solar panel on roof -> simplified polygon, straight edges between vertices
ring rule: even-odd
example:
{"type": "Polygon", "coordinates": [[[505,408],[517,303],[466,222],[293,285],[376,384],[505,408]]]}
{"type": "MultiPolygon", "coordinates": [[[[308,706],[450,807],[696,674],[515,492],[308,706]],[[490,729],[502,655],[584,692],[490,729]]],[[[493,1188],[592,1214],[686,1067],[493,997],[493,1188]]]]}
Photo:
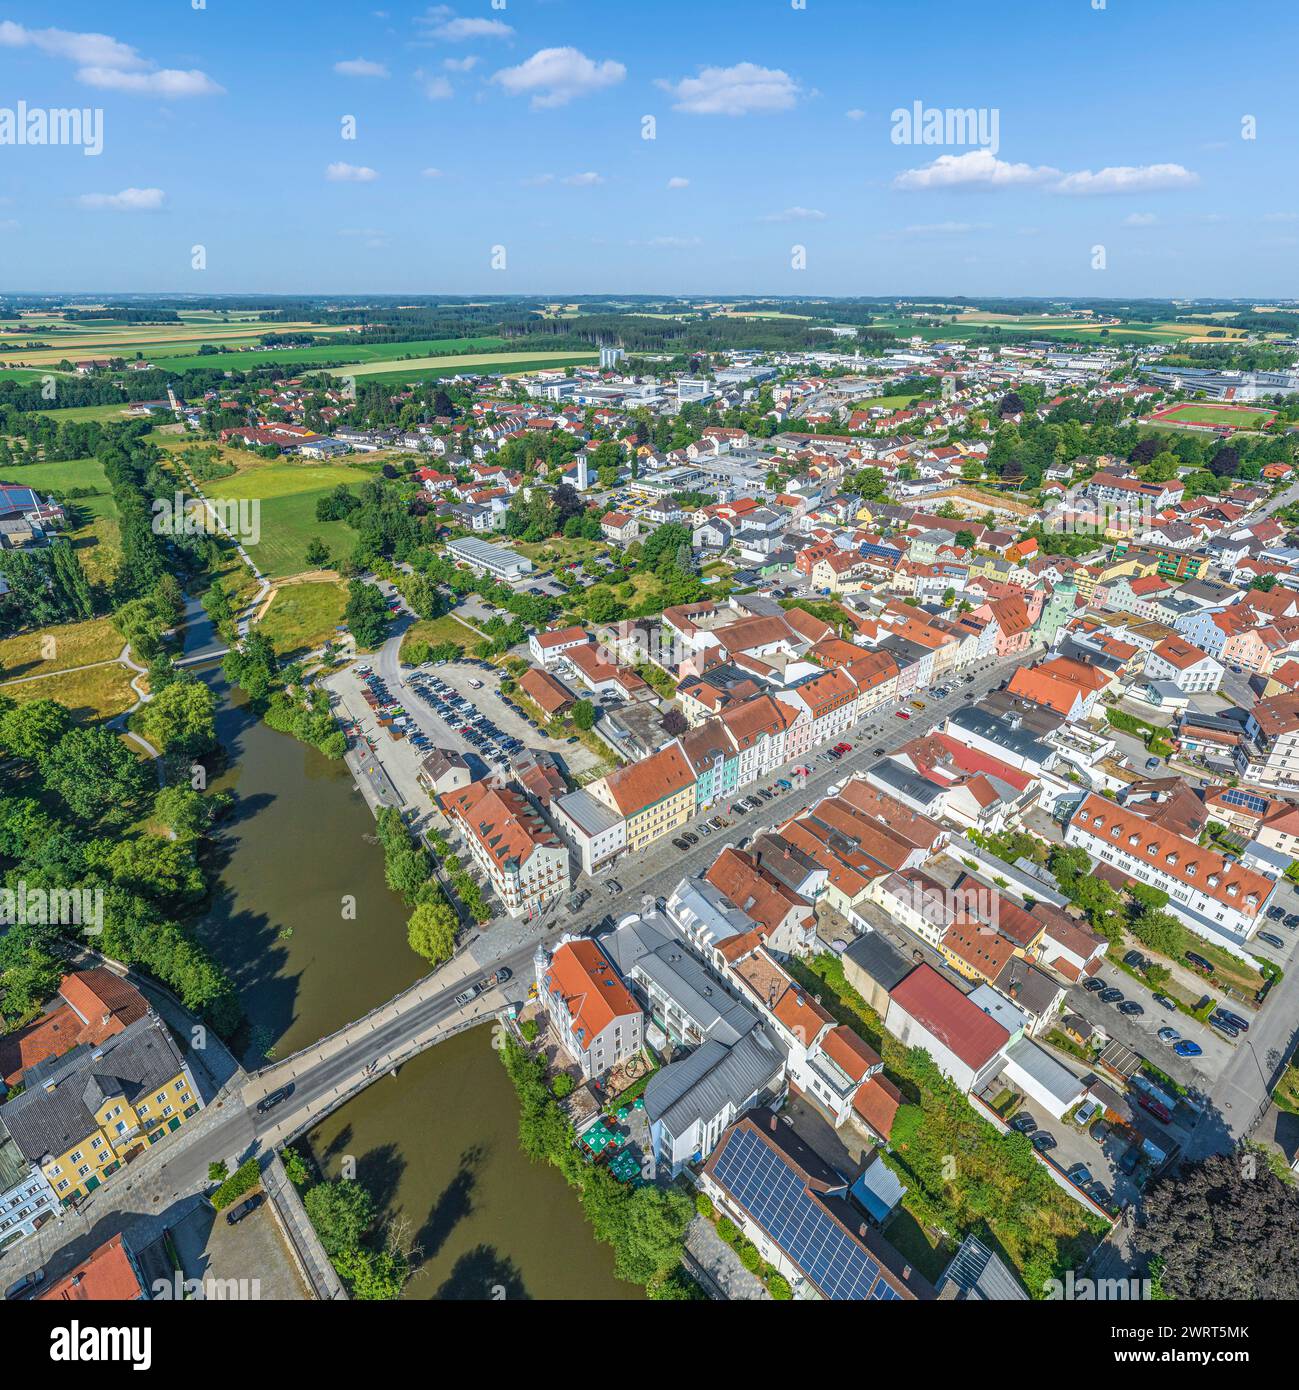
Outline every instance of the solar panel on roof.
{"type": "Polygon", "coordinates": [[[829,1300],[897,1300],[901,1297],[884,1276],[879,1263],[841,1228],[811,1195],[800,1178],[771,1147],[750,1130],[740,1130],[731,1135],[714,1167],[714,1177],[732,1194],[829,1300]]]}
{"type": "Polygon", "coordinates": [[[1266,811],[1268,804],[1267,799],[1255,793],[1240,789],[1230,789],[1222,794],[1222,801],[1260,814],[1266,811]]]}

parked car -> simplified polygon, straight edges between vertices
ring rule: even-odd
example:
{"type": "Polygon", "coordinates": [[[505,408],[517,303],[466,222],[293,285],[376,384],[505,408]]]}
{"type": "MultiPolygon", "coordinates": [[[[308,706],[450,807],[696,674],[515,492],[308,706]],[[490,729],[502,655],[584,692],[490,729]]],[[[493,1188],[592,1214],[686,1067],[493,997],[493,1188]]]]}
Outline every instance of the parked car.
{"type": "Polygon", "coordinates": [[[1275,921],[1282,921],[1286,916],[1284,908],[1279,905],[1274,905],[1267,909],[1266,916],[1268,920],[1275,921]]]}
{"type": "Polygon", "coordinates": [[[1225,1008],[1220,1007],[1216,1011],[1220,1017],[1241,1031],[1248,1032],[1250,1026],[1248,1022],[1239,1015],[1225,1008]]]}
{"type": "Polygon", "coordinates": [[[1212,1014],[1209,1019],[1210,1025],[1226,1036],[1233,1039],[1239,1037],[1241,1031],[1231,1023],[1217,1014],[1212,1014]]]}
{"type": "Polygon", "coordinates": [[[479,986],[476,984],[456,995],[453,1001],[457,1007],[463,1007],[472,1002],[479,992],[479,986]]]}
{"type": "Polygon", "coordinates": [[[691,848],[699,843],[699,837],[689,832],[684,832],[682,837],[691,848]]]}
{"type": "Polygon", "coordinates": [[[1119,1005],[1119,1011],[1123,1014],[1130,1017],[1136,1017],[1144,1015],[1144,1007],[1138,1002],[1129,1000],[1124,1002],[1119,1005]]]}
{"type": "Polygon", "coordinates": [[[1170,1046],[1180,1040],[1180,1033],[1174,1028],[1166,1026],[1158,1030],[1157,1036],[1159,1040],[1170,1046]]]}
{"type": "Polygon", "coordinates": [[[1111,1201],[1110,1194],[1100,1181],[1093,1181],[1086,1189],[1087,1193],[1097,1204],[1108,1208],[1111,1201]]]}
{"type": "Polygon", "coordinates": [[[901,710],[895,712],[895,717],[904,720],[909,720],[911,716],[907,711],[901,710]]]}
{"type": "Polygon", "coordinates": [[[1139,1148],[1129,1147],[1119,1161],[1119,1168],[1126,1175],[1131,1176],[1135,1171],[1140,1161],[1141,1156],[1139,1148]]]}
{"type": "Polygon", "coordinates": [[[678,837],[672,840],[672,845],[681,852],[685,852],[689,850],[689,845],[682,839],[678,837]]]}
{"type": "Polygon", "coordinates": [[[1213,967],[1211,963],[1203,957],[1192,951],[1186,951],[1184,959],[1191,967],[1195,969],[1211,975],[1213,974],[1213,967]]]}
{"type": "Polygon", "coordinates": [[[7,1287],[4,1295],[5,1301],[16,1301],[28,1298],[45,1279],[45,1271],[39,1268],[22,1276],[7,1287]]]}
{"type": "Polygon", "coordinates": [[[1203,1049],[1199,1044],[1191,1040],[1182,1039],[1175,1044],[1173,1050],[1178,1057],[1189,1058],[1202,1055],[1203,1049]]]}
{"type": "Polygon", "coordinates": [[[1010,1128],[1014,1131],[1024,1135],[1032,1134],[1038,1128],[1036,1120],[1029,1113],[1021,1113],[1011,1121],[1010,1128]]]}
{"type": "Polygon", "coordinates": [[[1123,957],[1123,963],[1134,969],[1144,970],[1147,963],[1143,955],[1138,951],[1134,950],[1130,950],[1123,957]]]}
{"type": "Polygon", "coordinates": [[[1084,990],[1092,993],[1106,989],[1107,987],[1104,981],[1097,977],[1091,977],[1083,985],[1084,990]]]}
{"type": "Polygon", "coordinates": [[[1176,1012],[1176,1004],[1170,999],[1164,995],[1156,993],[1153,997],[1155,1003],[1167,1011],[1172,1012],[1176,1012]]]}
{"type": "Polygon", "coordinates": [[[1142,1091],[1137,1097],[1137,1101],[1140,1106],[1163,1124],[1171,1123],[1172,1116],[1167,1106],[1142,1091]]]}
{"type": "Polygon", "coordinates": [[[1299,928],[1299,913],[1295,913],[1284,916],[1283,925],[1287,928],[1292,929],[1299,928]]]}
{"type": "Polygon", "coordinates": [[[1087,1167],[1080,1162],[1067,1169],[1067,1175],[1072,1182],[1081,1187],[1085,1187],[1092,1182],[1092,1177],[1087,1167]]]}
{"type": "Polygon", "coordinates": [[[1039,1131],[1032,1136],[1030,1141],[1033,1147],[1039,1152],[1045,1152],[1057,1146],[1057,1141],[1051,1134],[1045,1131],[1039,1131]]]}
{"type": "Polygon", "coordinates": [[[258,1208],[264,1200],[264,1194],[257,1193],[242,1202],[226,1213],[226,1220],[229,1225],[236,1225],[258,1208]]]}
{"type": "Polygon", "coordinates": [[[1260,931],[1258,934],[1258,939],[1276,949],[1285,950],[1285,941],[1274,934],[1268,932],[1260,931]]]}
{"type": "Polygon", "coordinates": [[[1109,987],[1102,990],[1099,996],[1101,1002],[1108,1004],[1117,1004],[1124,1000],[1124,996],[1122,991],[1112,987],[1109,987]]]}

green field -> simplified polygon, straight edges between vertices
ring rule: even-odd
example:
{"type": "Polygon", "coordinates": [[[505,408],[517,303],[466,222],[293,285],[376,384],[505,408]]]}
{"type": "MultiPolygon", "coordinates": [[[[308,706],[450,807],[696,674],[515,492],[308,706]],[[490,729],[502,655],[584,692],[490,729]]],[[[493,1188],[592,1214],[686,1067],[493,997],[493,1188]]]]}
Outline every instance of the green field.
{"type": "Polygon", "coordinates": [[[1211,405],[1189,404],[1175,407],[1161,415],[1157,423],[1178,424],[1200,424],[1214,426],[1228,426],[1245,429],[1261,427],[1275,417],[1276,412],[1268,409],[1222,408],[1211,405]]]}
{"type": "Polygon", "coordinates": [[[277,590],[257,629],[273,642],[279,655],[294,658],[338,636],[335,629],[342,621],[347,598],[347,587],[340,582],[318,581],[283,586],[277,590]]]}
{"type": "Polygon", "coordinates": [[[90,582],[104,582],[110,580],[116,571],[120,555],[120,535],[117,509],[102,464],[94,457],[75,460],[10,467],[5,473],[5,480],[59,493],[71,488],[93,487],[99,490],[98,496],[67,499],[71,527],[66,533],[90,582]]]}
{"type": "Polygon", "coordinates": [[[98,405],[43,409],[33,413],[46,416],[57,421],[108,421],[119,422],[125,420],[124,404],[110,403],[98,405]]]}
{"type": "Polygon", "coordinates": [[[490,351],[505,346],[505,340],[494,336],[375,344],[358,343],[341,334],[337,345],[294,348],[290,347],[251,352],[236,352],[200,355],[196,353],[149,359],[161,370],[182,371],[210,368],[245,371],[260,366],[282,363],[322,363],[344,361],[359,363],[392,362],[409,357],[418,359],[445,354],[490,351]]]}
{"type": "Polygon", "coordinates": [[[558,355],[520,352],[500,355],[469,354],[456,357],[428,358],[410,362],[397,369],[384,363],[369,364],[354,368],[332,369],[332,375],[339,377],[355,376],[387,384],[434,379],[466,372],[485,375],[513,375],[549,367],[567,367],[592,363],[598,360],[598,353],[581,353],[558,355]]]}
{"type": "Polygon", "coordinates": [[[41,380],[52,372],[46,370],[40,370],[28,368],[13,368],[0,366],[0,381],[15,381],[24,384],[41,380]]]}
{"type": "Polygon", "coordinates": [[[371,473],[341,465],[309,465],[270,462],[251,466],[233,476],[216,480],[205,489],[212,498],[229,500],[260,498],[260,541],[246,546],[257,566],[271,578],[280,578],[309,570],[305,550],[313,538],[320,537],[335,556],[351,554],[357,533],[344,521],[319,522],[316,518],[316,503],[342,482],[355,488],[372,479],[371,473]]]}

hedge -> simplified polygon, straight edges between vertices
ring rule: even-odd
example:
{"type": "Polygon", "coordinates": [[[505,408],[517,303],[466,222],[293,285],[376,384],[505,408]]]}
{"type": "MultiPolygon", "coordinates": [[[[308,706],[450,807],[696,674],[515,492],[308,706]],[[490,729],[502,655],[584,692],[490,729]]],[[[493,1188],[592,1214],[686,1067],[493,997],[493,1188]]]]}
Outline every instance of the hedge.
{"type": "Polygon", "coordinates": [[[216,1210],[221,1210],[235,1202],[260,1184],[260,1166],[256,1158],[251,1158],[244,1163],[210,1195],[209,1201],[216,1210]]]}

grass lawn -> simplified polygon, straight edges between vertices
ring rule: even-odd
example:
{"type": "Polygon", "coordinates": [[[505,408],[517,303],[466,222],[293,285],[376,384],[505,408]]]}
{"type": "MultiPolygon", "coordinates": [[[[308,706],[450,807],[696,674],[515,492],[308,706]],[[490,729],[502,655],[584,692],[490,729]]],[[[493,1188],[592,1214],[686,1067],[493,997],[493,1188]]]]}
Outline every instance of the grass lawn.
{"type": "Polygon", "coordinates": [[[887,407],[893,409],[903,409],[908,407],[914,402],[923,398],[919,396],[907,394],[900,394],[877,397],[868,397],[857,403],[857,409],[871,409],[877,407],[887,407]]]}
{"type": "Polygon", "coordinates": [[[130,684],[133,673],[117,663],[51,675],[47,678],[0,685],[0,693],[20,702],[43,698],[56,700],[67,707],[76,719],[84,722],[101,720],[126,711],[137,701],[130,684]]]}
{"type": "Polygon", "coordinates": [[[598,360],[598,353],[573,353],[556,355],[544,353],[517,352],[513,353],[466,354],[459,356],[429,357],[406,362],[398,367],[386,362],[367,363],[356,367],[329,369],[335,377],[369,377],[381,383],[401,383],[418,379],[433,379],[465,372],[481,374],[515,374],[547,367],[560,367],[592,363],[598,360]]]}
{"type": "Polygon", "coordinates": [[[44,675],[118,657],[125,643],[106,616],[81,622],[59,625],[16,635],[0,641],[0,679],[10,681],[25,676],[44,675]]]}
{"type": "Polygon", "coordinates": [[[1292,1062],[1283,1074],[1274,1094],[1275,1103],[1282,1109],[1299,1114],[1299,1062],[1292,1062]]]}
{"type": "Polygon", "coordinates": [[[44,462],[10,466],[5,473],[5,480],[34,487],[41,490],[59,490],[77,487],[94,487],[109,495],[111,489],[101,462],[95,458],[86,458],[56,462],[44,462]]]}
{"type": "Polygon", "coordinates": [[[260,535],[257,543],[246,545],[256,564],[268,577],[279,578],[309,570],[305,549],[315,537],[321,537],[332,555],[345,556],[354,548],[356,532],[344,521],[319,522],[316,517],[316,504],[342,482],[355,488],[370,479],[370,473],[342,465],[256,461],[235,475],[217,480],[209,488],[212,496],[230,500],[260,499],[260,535]]]}
{"type": "Polygon", "coordinates": [[[320,581],[279,587],[257,629],[270,639],[280,655],[292,657],[313,649],[337,636],[335,629],[342,621],[347,598],[346,585],[336,581],[320,581]]]}
{"type": "Polygon", "coordinates": [[[447,642],[457,643],[463,650],[470,650],[486,638],[449,615],[431,620],[419,620],[410,627],[403,636],[400,656],[404,659],[408,645],[419,642],[427,642],[431,647],[447,642]]]}

